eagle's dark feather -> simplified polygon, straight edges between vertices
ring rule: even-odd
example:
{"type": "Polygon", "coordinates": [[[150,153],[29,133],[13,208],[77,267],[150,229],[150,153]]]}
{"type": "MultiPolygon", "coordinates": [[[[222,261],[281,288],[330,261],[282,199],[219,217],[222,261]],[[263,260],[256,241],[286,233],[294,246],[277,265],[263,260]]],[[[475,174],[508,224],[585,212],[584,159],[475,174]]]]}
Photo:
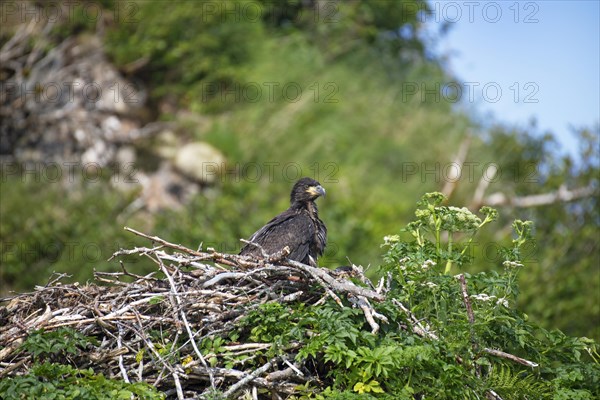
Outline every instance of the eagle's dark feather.
{"type": "MultiPolygon", "coordinates": [[[[287,245],[290,249],[289,259],[316,266],[316,260],[318,256],[322,255],[326,245],[327,231],[323,222],[319,219],[317,207],[314,200],[318,197],[326,193],[317,181],[309,178],[302,178],[294,186],[291,193],[291,203],[290,208],[278,215],[250,237],[249,241],[260,245],[267,254],[273,254],[281,250],[287,245]]],[[[244,255],[262,256],[261,250],[255,246],[246,243],[239,254],[244,255]]]]}

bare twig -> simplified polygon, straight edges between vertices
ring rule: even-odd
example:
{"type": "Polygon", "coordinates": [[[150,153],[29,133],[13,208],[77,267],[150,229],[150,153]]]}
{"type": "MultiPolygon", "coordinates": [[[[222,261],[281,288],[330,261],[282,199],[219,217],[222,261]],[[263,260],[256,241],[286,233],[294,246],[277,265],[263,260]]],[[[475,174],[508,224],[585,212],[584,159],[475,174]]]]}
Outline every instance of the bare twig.
{"type": "Polygon", "coordinates": [[[435,333],[426,328],[422,325],[420,320],[407,308],[399,301],[395,299],[392,299],[393,304],[395,305],[407,315],[413,331],[418,335],[422,337],[437,341],[439,338],[435,333]]]}
{"type": "Polygon", "coordinates": [[[357,297],[349,297],[350,301],[358,306],[363,312],[365,316],[366,321],[372,327],[371,333],[375,335],[379,331],[380,327],[378,323],[375,320],[376,317],[386,323],[388,322],[388,318],[383,315],[376,312],[364,296],[359,296],[357,297]]]}
{"type": "Polygon", "coordinates": [[[489,389],[486,393],[486,398],[489,400],[504,400],[493,390],[489,389]]]}
{"type": "Polygon", "coordinates": [[[222,394],[226,398],[232,398],[234,394],[240,390],[246,385],[255,379],[260,375],[270,370],[277,359],[273,359],[240,380],[240,381],[233,385],[226,391],[222,394]]]}
{"type": "Polygon", "coordinates": [[[350,293],[359,296],[363,296],[378,301],[382,301],[386,298],[384,295],[368,289],[357,286],[348,281],[345,282],[337,280],[327,271],[294,261],[290,260],[286,260],[284,264],[298,268],[308,273],[312,276],[321,279],[334,290],[350,293]]]}
{"type": "Polygon", "coordinates": [[[124,227],[124,230],[128,231],[137,235],[148,239],[155,243],[159,243],[164,246],[178,250],[182,252],[196,256],[202,256],[203,253],[187,248],[184,246],[171,243],[164,240],[156,236],[151,236],[138,231],[128,227],[124,227]]]}
{"type": "MultiPolygon", "coordinates": [[[[127,372],[123,363],[123,355],[119,353],[119,367],[121,371],[122,376],[125,382],[130,383],[129,376],[128,378],[127,372]]],[[[123,329],[121,325],[119,325],[118,330],[117,345],[119,350],[123,349],[122,342],[122,335],[123,329]]]]}
{"type": "Polygon", "coordinates": [[[204,367],[207,368],[212,389],[216,389],[214,377],[208,366],[204,357],[198,348],[193,334],[187,319],[186,314],[183,310],[180,298],[177,294],[177,289],[174,281],[172,277],[164,266],[165,265],[161,265],[164,274],[166,275],[170,285],[174,300],[177,304],[177,307],[181,310],[180,312],[181,318],[188,334],[190,341],[195,352],[204,367]]]}
{"type": "Polygon", "coordinates": [[[483,351],[489,354],[500,357],[505,358],[526,366],[529,367],[534,368],[539,366],[539,364],[522,358],[502,351],[488,348],[484,348],[483,351]]]}
{"type": "MultiPolygon", "coordinates": [[[[475,333],[473,327],[475,320],[473,311],[472,307],[468,293],[467,283],[464,274],[459,274],[458,278],[460,282],[463,301],[465,305],[470,326],[470,330],[471,342],[474,356],[478,353],[478,346],[477,342],[475,338],[475,333]]],[[[481,377],[481,368],[479,364],[475,364],[475,370],[477,377],[481,377]]]]}

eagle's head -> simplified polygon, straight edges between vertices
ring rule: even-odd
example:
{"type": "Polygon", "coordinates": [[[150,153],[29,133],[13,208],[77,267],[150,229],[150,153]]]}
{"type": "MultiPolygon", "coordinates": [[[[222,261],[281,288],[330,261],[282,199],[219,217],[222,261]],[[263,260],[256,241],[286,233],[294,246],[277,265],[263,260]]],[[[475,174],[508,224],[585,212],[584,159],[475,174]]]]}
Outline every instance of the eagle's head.
{"type": "Polygon", "coordinates": [[[300,202],[313,201],[317,198],[326,194],[325,189],[321,186],[319,182],[310,178],[306,177],[300,179],[294,186],[291,193],[291,203],[300,202]]]}

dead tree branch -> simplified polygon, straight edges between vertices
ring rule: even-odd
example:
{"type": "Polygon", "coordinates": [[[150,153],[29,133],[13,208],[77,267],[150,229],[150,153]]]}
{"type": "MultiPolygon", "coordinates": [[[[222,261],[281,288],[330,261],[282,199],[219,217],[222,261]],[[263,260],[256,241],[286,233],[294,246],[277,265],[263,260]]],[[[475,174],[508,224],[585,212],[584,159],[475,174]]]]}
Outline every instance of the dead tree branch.
{"type": "Polygon", "coordinates": [[[522,208],[535,207],[553,204],[560,202],[569,202],[584,198],[598,195],[599,189],[593,185],[572,189],[568,189],[563,185],[556,191],[542,194],[523,196],[517,196],[511,197],[499,192],[490,195],[483,200],[483,205],[494,206],[506,206],[518,208],[522,208]]]}

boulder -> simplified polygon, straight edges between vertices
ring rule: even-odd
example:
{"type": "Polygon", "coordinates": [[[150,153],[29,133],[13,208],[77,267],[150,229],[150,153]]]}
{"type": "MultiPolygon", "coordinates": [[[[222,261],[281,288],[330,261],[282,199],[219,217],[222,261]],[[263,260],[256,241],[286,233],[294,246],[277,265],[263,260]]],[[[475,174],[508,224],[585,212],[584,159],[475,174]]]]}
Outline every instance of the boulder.
{"type": "Polygon", "coordinates": [[[222,171],[225,167],[226,160],[223,154],[217,149],[208,143],[202,142],[192,142],[181,147],[175,155],[174,164],[179,171],[197,182],[211,184],[216,182],[220,177],[222,171]]]}

